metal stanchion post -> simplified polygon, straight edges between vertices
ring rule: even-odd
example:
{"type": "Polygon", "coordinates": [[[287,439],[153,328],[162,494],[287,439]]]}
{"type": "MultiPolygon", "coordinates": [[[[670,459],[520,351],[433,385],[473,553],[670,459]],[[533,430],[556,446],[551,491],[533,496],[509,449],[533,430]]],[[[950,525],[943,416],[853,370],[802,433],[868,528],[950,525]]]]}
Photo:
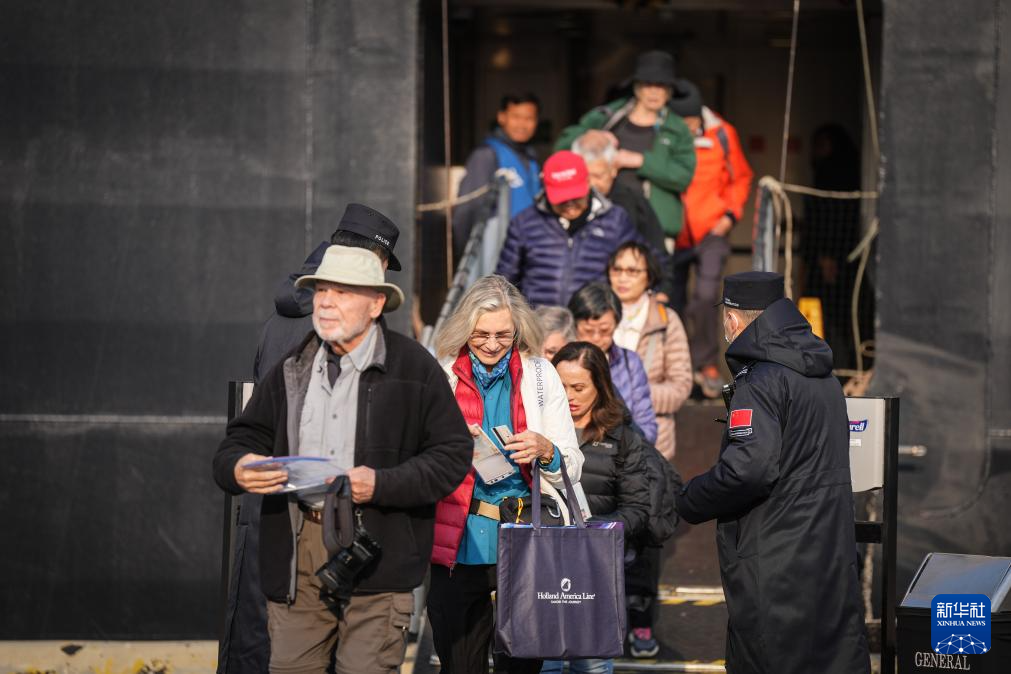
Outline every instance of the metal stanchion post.
{"type": "MultiPolygon", "coordinates": [[[[231,576],[234,563],[235,534],[239,511],[240,499],[226,493],[224,499],[222,545],[222,558],[220,593],[219,640],[224,640],[227,635],[228,626],[227,621],[229,592],[231,584],[231,576]]],[[[252,385],[248,382],[236,381],[230,381],[228,385],[228,400],[227,417],[229,421],[241,412],[247,399],[244,393],[244,387],[252,385]]]]}
{"type": "Polygon", "coordinates": [[[896,614],[897,512],[899,435],[899,397],[886,397],[885,402],[885,484],[883,498],[882,525],[882,586],[881,603],[882,631],[881,674],[894,674],[896,667],[896,614]]]}

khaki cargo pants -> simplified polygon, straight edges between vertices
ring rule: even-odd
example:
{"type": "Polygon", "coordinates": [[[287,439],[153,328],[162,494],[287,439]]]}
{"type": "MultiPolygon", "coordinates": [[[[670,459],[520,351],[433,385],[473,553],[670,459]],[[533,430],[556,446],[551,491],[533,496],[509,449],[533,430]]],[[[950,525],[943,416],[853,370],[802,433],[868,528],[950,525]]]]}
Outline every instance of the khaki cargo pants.
{"type": "Polygon", "coordinates": [[[271,674],[324,674],[334,655],[337,674],[387,674],[397,672],[404,658],[410,617],[414,605],[412,592],[370,594],[353,597],[340,621],[332,609],[320,598],[321,584],[315,573],[329,559],[322,541],[320,525],[306,519],[298,538],[297,592],[295,603],[290,606],[268,601],[268,627],[271,645],[270,670],[271,674]]]}

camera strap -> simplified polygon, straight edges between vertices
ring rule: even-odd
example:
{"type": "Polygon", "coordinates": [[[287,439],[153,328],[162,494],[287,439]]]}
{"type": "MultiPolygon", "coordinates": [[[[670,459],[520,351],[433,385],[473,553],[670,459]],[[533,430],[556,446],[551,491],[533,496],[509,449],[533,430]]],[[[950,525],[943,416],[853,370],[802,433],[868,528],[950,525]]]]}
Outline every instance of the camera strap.
{"type": "Polygon", "coordinates": [[[329,486],[325,495],[322,524],[323,536],[323,541],[328,553],[332,557],[342,549],[350,547],[354,539],[354,532],[353,509],[350,484],[347,476],[338,476],[329,486]]]}

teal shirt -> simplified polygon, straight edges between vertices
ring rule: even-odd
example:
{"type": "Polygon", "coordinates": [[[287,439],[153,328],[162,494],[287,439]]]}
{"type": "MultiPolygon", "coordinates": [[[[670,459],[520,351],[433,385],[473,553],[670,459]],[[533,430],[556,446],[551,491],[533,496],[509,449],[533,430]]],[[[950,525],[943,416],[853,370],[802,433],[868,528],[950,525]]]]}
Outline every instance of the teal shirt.
{"type": "MultiPolygon", "coordinates": [[[[457,555],[457,563],[473,565],[497,563],[498,521],[478,515],[469,515],[457,555]]],[[[491,440],[502,450],[501,445],[492,431],[493,427],[505,425],[513,432],[511,416],[511,381],[507,371],[504,376],[497,378],[486,388],[476,381],[484,402],[484,416],[482,420],[482,428],[491,440]]],[[[514,463],[508,453],[504,454],[514,468],[514,474],[491,485],[484,484],[479,475],[475,475],[474,498],[498,505],[505,497],[530,497],[530,490],[520,472],[518,464],[514,463]]],[[[544,469],[556,472],[560,466],[560,454],[556,447],[551,463],[544,469]]]]}

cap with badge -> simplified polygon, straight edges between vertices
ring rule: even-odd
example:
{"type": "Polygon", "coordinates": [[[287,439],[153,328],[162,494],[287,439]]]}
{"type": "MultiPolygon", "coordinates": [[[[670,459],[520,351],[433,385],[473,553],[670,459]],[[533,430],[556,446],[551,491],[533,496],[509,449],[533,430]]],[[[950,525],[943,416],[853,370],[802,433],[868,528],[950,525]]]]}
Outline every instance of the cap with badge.
{"type": "Polygon", "coordinates": [[[784,277],[780,274],[772,272],[753,271],[734,274],[725,277],[722,299],[716,306],[722,305],[736,309],[749,310],[763,310],[776,301],[785,297],[784,286],[784,277]]]}
{"type": "Polygon", "coordinates": [[[398,227],[387,217],[373,208],[357,203],[349,203],[336,230],[345,231],[360,235],[376,242],[387,250],[389,255],[389,269],[393,271],[402,271],[402,265],[393,252],[400,233],[398,227]]]}

